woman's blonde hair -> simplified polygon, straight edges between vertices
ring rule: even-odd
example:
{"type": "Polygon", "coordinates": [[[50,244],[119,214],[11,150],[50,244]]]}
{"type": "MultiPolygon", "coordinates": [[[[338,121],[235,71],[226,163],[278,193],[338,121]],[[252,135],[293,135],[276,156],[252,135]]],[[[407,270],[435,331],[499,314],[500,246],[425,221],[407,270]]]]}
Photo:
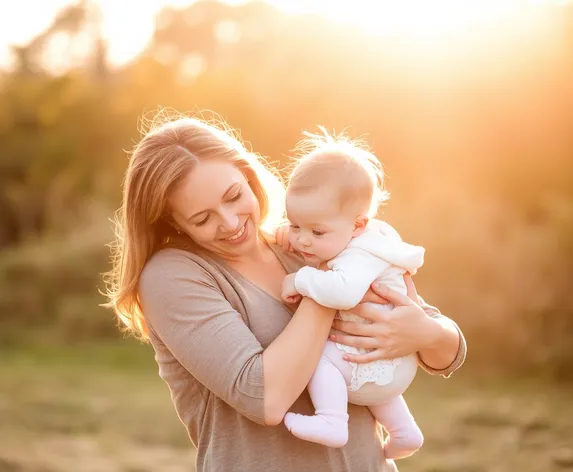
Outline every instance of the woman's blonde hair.
{"type": "Polygon", "coordinates": [[[343,134],[337,135],[331,134],[323,127],[319,127],[322,134],[304,133],[305,138],[297,144],[298,155],[292,166],[287,185],[287,193],[302,194],[325,187],[336,191],[339,201],[340,211],[348,210],[357,214],[365,213],[370,217],[374,217],[380,207],[389,197],[389,193],[385,190],[384,173],[382,165],[375,155],[371,153],[365,143],[359,140],[352,140],[343,134]]]}
{"type": "Polygon", "coordinates": [[[147,329],[138,296],[138,287],[140,275],[146,263],[158,249],[168,246],[184,246],[189,243],[189,238],[179,236],[171,221],[168,209],[168,196],[172,188],[190,172],[198,161],[213,159],[225,159],[237,166],[245,176],[259,203],[262,229],[269,228],[281,221],[284,216],[284,186],[277,173],[271,171],[269,164],[261,157],[248,151],[235,132],[219,118],[213,124],[203,119],[184,117],[160,123],[155,122],[137,145],[130,159],[124,182],[122,207],[116,212],[115,225],[115,241],[111,244],[113,269],[105,275],[108,302],[105,306],[113,309],[125,330],[142,339],[148,339],[147,329]]]}

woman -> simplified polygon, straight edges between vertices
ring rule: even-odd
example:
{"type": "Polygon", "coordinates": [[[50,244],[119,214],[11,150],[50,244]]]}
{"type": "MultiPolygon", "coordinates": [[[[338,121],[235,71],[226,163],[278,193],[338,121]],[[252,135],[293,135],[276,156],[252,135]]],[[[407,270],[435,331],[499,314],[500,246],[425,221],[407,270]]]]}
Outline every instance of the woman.
{"type": "MultiPolygon", "coordinates": [[[[125,182],[123,206],[109,294],[110,303],[127,329],[152,343],[161,376],[168,384],[177,413],[197,448],[197,471],[301,472],[330,471],[396,471],[394,464],[384,459],[377,425],[366,407],[350,405],[349,442],[344,448],[334,449],[295,439],[281,423],[287,410],[310,415],[314,410],[305,388],[315,368],[333,323],[334,311],[305,298],[296,307],[281,304],[281,285],[285,276],[303,265],[295,255],[286,253],[261,231],[281,219],[284,190],[281,183],[257,156],[250,153],[229,133],[195,119],[178,119],[149,132],[138,145],[130,160],[125,182]]],[[[430,372],[449,376],[464,360],[465,342],[456,324],[422,302],[423,309],[408,298],[381,286],[362,300],[384,303],[383,298],[396,305],[390,317],[381,318],[379,311],[368,304],[359,305],[354,312],[373,321],[369,326],[338,323],[337,342],[358,346],[365,341],[379,348],[356,362],[419,352],[421,365],[430,372]]],[[[411,297],[417,300],[412,283],[408,280],[411,297]]]]}

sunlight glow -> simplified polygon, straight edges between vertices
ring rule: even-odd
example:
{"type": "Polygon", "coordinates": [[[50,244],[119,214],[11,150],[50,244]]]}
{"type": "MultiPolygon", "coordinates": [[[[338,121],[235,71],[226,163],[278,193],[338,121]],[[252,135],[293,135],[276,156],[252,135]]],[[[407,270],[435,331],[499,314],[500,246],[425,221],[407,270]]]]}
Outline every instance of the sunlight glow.
{"type": "Polygon", "coordinates": [[[373,0],[334,1],[326,0],[296,1],[268,0],[284,11],[296,13],[319,12],[328,19],[342,25],[357,27],[369,33],[374,37],[385,37],[394,41],[398,48],[396,52],[415,53],[421,60],[428,59],[427,54],[444,56],[458,53],[469,47],[485,49],[495,47],[496,41],[517,41],[524,40],[528,42],[542,41],[555,32],[544,7],[571,4],[571,0],[373,0]]]}
{"type": "Polygon", "coordinates": [[[335,19],[357,25],[375,34],[406,34],[418,37],[426,37],[438,35],[448,35],[462,32],[473,25],[498,21],[512,12],[520,2],[509,0],[435,0],[431,1],[423,0],[381,0],[375,3],[364,0],[356,2],[351,8],[348,4],[338,3],[338,10],[330,10],[330,15],[335,19]]]}
{"type": "MultiPolygon", "coordinates": [[[[531,18],[538,14],[536,7],[555,5],[562,5],[569,2],[553,0],[379,0],[375,1],[367,0],[339,1],[317,0],[309,3],[326,17],[342,24],[357,26],[374,35],[395,37],[415,43],[421,43],[442,39],[450,39],[454,41],[469,34],[476,29],[489,29],[495,34],[505,29],[512,29],[518,24],[522,24],[526,17],[531,24],[531,18]]],[[[275,1],[276,5],[286,7],[286,2],[275,1]]],[[[292,4],[293,11],[297,8],[292,4]]]]}
{"type": "MultiPolygon", "coordinates": [[[[538,7],[569,4],[569,0],[353,0],[266,0],[286,14],[318,13],[339,24],[358,27],[375,36],[385,36],[395,38],[417,48],[449,49],[457,47],[478,30],[495,36],[524,26],[533,27],[542,20],[536,18],[538,7]]],[[[184,7],[194,0],[143,0],[136,2],[112,0],[93,0],[101,10],[103,34],[109,45],[109,60],[114,65],[123,64],[131,60],[145,48],[152,36],[155,16],[165,6],[184,7]]],[[[73,3],[73,0],[21,0],[0,5],[0,65],[7,65],[9,44],[23,44],[49,24],[48,18],[52,18],[58,9],[67,4],[73,3]],[[42,22],[30,22],[29,11],[36,11],[34,18],[43,18],[42,22]]],[[[247,0],[223,0],[226,4],[235,5],[244,4],[247,0]]]]}

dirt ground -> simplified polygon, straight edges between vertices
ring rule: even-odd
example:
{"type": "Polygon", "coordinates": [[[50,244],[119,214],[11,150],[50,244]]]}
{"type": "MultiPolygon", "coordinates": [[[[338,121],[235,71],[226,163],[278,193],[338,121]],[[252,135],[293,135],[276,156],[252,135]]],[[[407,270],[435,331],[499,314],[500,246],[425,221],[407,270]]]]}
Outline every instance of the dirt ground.
{"type": "MultiPolygon", "coordinates": [[[[156,373],[156,368],[148,348],[125,342],[118,345],[92,347],[21,349],[0,352],[0,472],[189,472],[193,470],[194,451],[173,410],[167,389],[156,373]]],[[[421,373],[405,396],[426,438],[423,448],[411,458],[398,462],[400,472],[558,472],[573,471],[573,388],[521,379],[476,379],[466,370],[447,380],[433,378],[421,373]]]]}

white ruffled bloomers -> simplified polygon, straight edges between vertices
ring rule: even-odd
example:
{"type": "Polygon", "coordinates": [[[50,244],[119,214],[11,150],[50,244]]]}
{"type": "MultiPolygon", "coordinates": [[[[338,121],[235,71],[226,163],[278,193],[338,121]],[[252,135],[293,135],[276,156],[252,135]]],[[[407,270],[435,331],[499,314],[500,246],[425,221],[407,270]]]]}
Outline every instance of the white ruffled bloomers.
{"type": "MultiPolygon", "coordinates": [[[[350,363],[352,366],[352,375],[349,387],[349,391],[358,391],[365,383],[374,383],[380,386],[384,386],[389,384],[393,381],[396,368],[401,364],[402,358],[384,359],[362,364],[350,363]]],[[[368,320],[348,312],[337,312],[336,318],[346,321],[350,321],[362,323],[369,323],[368,320]]],[[[343,351],[352,354],[367,354],[369,350],[336,343],[337,347],[343,351]]],[[[383,308],[390,309],[392,305],[383,308]]]]}

